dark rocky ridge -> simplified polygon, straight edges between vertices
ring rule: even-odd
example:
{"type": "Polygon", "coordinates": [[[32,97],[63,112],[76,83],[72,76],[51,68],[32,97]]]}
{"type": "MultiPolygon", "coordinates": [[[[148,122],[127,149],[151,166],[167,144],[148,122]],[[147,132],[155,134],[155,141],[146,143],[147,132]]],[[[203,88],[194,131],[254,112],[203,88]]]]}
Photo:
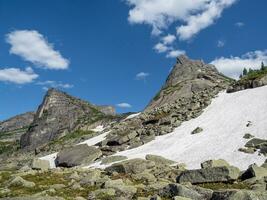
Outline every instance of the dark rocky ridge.
{"type": "Polygon", "coordinates": [[[29,129],[26,133],[22,135],[21,139],[20,144],[22,148],[33,149],[39,147],[48,143],[48,142],[69,134],[74,130],[83,126],[89,125],[94,123],[102,119],[106,116],[108,116],[104,113],[114,114],[112,107],[99,107],[82,100],[78,99],[58,90],[54,89],[50,89],[45,96],[43,102],[39,107],[34,117],[33,123],[31,124],[29,129]]]}

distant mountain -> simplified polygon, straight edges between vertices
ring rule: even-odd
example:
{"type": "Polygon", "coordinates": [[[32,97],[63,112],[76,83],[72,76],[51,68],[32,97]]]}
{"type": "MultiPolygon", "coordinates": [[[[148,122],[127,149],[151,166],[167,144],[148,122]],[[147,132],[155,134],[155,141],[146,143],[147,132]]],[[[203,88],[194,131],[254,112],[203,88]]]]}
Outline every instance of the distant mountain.
{"type": "Polygon", "coordinates": [[[115,114],[115,109],[110,106],[98,106],[94,105],[82,100],[71,96],[64,92],[54,89],[50,89],[45,96],[42,103],[39,107],[34,117],[33,123],[30,125],[29,129],[26,133],[22,135],[21,139],[20,144],[22,148],[33,149],[40,146],[47,144],[48,142],[72,133],[76,129],[86,125],[90,125],[102,119],[106,116],[115,114]]]}

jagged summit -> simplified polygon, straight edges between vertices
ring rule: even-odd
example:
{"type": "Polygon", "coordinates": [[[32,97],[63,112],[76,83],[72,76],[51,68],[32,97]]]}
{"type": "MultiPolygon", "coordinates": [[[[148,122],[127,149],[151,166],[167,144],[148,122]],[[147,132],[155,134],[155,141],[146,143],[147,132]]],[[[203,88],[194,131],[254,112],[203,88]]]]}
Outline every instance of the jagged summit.
{"type": "MultiPolygon", "coordinates": [[[[91,124],[99,120],[106,115],[105,112],[106,107],[99,107],[77,98],[71,96],[64,92],[58,90],[54,88],[52,88],[47,91],[42,103],[38,108],[33,121],[29,129],[26,133],[22,135],[20,143],[22,148],[33,149],[44,144],[47,144],[48,142],[61,137],[72,132],[77,127],[82,124],[91,124]]],[[[109,106],[107,110],[109,114],[113,114],[109,106]]]]}
{"type": "Polygon", "coordinates": [[[183,97],[187,98],[191,98],[194,93],[203,90],[207,89],[216,88],[222,89],[227,87],[229,79],[224,76],[218,72],[214,65],[206,64],[201,60],[190,60],[186,55],[182,55],[177,57],[177,61],[166,81],[166,82],[162,88],[159,92],[150,103],[146,109],[149,109],[164,105],[166,103],[170,103],[178,99],[183,97]]]}

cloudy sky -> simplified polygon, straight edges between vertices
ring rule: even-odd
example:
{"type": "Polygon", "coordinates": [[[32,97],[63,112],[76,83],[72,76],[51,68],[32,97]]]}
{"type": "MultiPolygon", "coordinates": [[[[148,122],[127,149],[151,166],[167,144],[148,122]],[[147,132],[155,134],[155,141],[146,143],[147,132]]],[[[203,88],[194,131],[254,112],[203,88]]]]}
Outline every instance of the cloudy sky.
{"type": "Polygon", "coordinates": [[[17,114],[36,109],[48,88],[53,87],[60,89],[96,104],[107,104],[116,106],[118,112],[138,111],[143,109],[160,88],[164,82],[171,68],[175,63],[175,57],[184,54],[194,59],[202,59],[206,62],[214,64],[220,71],[236,79],[244,67],[259,68],[262,61],[267,63],[267,45],[266,29],[267,19],[265,10],[267,2],[263,0],[248,1],[244,0],[102,0],[48,0],[44,1],[28,0],[0,0],[0,17],[1,21],[0,36],[0,121],[17,114]]]}

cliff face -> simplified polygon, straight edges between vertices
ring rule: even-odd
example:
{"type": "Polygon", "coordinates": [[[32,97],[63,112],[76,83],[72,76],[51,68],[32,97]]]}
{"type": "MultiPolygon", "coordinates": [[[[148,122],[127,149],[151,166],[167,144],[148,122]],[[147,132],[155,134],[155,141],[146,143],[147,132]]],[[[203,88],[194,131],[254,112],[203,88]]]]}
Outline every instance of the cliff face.
{"type": "Polygon", "coordinates": [[[191,60],[185,56],[180,56],[177,58],[177,62],[173,68],[164,85],[157,95],[152,100],[147,107],[147,110],[162,106],[167,103],[171,103],[178,99],[183,98],[192,98],[193,94],[208,89],[214,88],[220,90],[227,87],[229,83],[230,79],[220,74],[214,66],[209,64],[205,64],[203,61],[197,60],[191,60]]]}
{"type": "MultiPolygon", "coordinates": [[[[73,97],[63,92],[59,91],[55,89],[50,89],[45,96],[43,102],[39,107],[34,117],[33,123],[31,124],[29,129],[26,133],[22,135],[21,139],[20,144],[22,148],[33,149],[40,146],[48,143],[48,142],[66,135],[71,133],[78,126],[84,123],[90,124],[96,122],[105,116],[106,109],[104,112],[100,112],[106,107],[101,108],[79,99],[73,97]]],[[[108,112],[111,113],[111,111],[108,112]]]]}

